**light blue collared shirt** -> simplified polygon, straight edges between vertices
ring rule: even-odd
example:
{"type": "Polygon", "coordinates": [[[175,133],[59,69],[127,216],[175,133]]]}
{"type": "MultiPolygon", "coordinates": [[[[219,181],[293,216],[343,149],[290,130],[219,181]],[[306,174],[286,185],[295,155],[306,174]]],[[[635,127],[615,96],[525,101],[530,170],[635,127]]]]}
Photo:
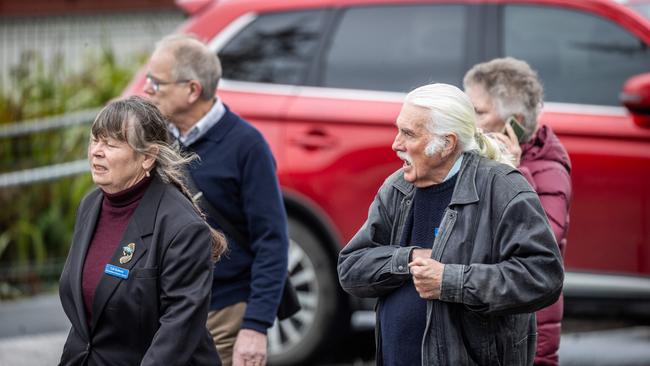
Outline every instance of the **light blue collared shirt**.
{"type": "Polygon", "coordinates": [[[172,124],[169,124],[169,130],[176,139],[184,146],[189,146],[195,142],[201,137],[222,118],[226,111],[225,106],[218,97],[211,109],[193,126],[189,129],[185,135],[181,135],[177,127],[172,124]]]}
{"type": "Polygon", "coordinates": [[[443,182],[447,180],[452,177],[460,170],[463,159],[463,155],[461,152],[461,154],[452,167],[443,181],[443,182]]]}

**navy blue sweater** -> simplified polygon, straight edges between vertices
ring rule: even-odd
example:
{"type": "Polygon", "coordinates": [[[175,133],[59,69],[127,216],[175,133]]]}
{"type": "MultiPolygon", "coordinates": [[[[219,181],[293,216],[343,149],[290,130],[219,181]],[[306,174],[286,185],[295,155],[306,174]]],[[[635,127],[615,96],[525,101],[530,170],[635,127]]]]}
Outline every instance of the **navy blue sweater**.
{"type": "MultiPolygon", "coordinates": [[[[420,297],[415,288],[413,282],[410,280],[401,287],[382,299],[379,309],[382,364],[386,366],[409,366],[421,364],[421,347],[426,324],[426,301],[420,297]]],[[[424,188],[416,188],[413,205],[404,227],[401,246],[415,246],[431,249],[445,210],[450,203],[457,175],[439,184],[424,188]]]]}
{"type": "MultiPolygon", "coordinates": [[[[245,236],[249,238],[252,251],[237,244],[234,238],[227,236],[229,249],[215,266],[210,310],[217,310],[236,303],[244,301],[248,303],[242,328],[253,329],[264,333],[273,324],[287,272],[288,233],[286,215],[275,170],[275,161],[268,145],[260,132],[226,107],[226,114],[200,138],[186,149],[197,153],[201,160],[190,165],[190,172],[198,188],[204,193],[204,197],[245,236]]],[[[214,228],[220,226],[209,216],[208,221],[214,228]]]]}

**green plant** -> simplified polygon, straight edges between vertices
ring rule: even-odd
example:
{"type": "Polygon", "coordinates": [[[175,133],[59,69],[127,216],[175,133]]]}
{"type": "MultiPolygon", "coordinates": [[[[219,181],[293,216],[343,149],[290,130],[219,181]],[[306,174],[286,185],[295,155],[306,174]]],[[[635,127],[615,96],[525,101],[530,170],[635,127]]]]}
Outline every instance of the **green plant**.
{"type": "MultiPolygon", "coordinates": [[[[89,173],[52,181],[39,182],[28,185],[0,189],[0,249],[0,299],[37,291],[43,287],[42,283],[58,282],[58,274],[68,251],[78,203],[93,186],[89,173]]],[[[37,53],[29,52],[23,54],[22,61],[12,72],[12,90],[0,90],[0,124],[15,120],[23,120],[100,106],[119,95],[144,59],[140,54],[125,64],[119,64],[110,50],[105,48],[98,55],[89,56],[80,72],[68,75],[58,72],[63,64],[63,58],[59,57],[47,65],[37,53]]],[[[0,173],[8,172],[66,162],[85,158],[90,124],[50,131],[45,131],[4,140],[0,141],[0,173]]]]}
{"type": "Polygon", "coordinates": [[[119,95],[133,75],[134,71],[144,62],[146,55],[143,53],[135,55],[123,63],[118,63],[112,50],[106,46],[97,53],[89,53],[80,72],[72,73],[63,73],[65,63],[62,56],[55,57],[53,61],[46,63],[38,52],[30,51],[22,52],[20,63],[11,69],[8,89],[0,91],[0,123],[5,123],[59,114],[91,107],[101,106],[109,100],[119,95]]]}

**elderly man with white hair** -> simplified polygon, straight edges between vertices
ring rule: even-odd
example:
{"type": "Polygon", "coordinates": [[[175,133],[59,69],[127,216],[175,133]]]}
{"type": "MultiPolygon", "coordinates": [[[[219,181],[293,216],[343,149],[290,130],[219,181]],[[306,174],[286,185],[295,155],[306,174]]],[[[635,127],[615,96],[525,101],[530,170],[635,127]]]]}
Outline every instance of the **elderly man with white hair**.
{"type": "Polygon", "coordinates": [[[371,205],[367,220],[339,255],[338,270],[340,282],[345,291],[357,296],[377,298],[377,365],[400,365],[532,365],[536,344],[535,311],[554,302],[562,290],[563,272],[559,251],[538,197],[518,170],[501,162],[494,142],[477,130],[474,108],[469,98],[459,88],[444,84],[433,84],[417,88],[408,94],[396,122],[397,132],[392,148],[404,162],[403,167],[386,179],[371,205]]]}

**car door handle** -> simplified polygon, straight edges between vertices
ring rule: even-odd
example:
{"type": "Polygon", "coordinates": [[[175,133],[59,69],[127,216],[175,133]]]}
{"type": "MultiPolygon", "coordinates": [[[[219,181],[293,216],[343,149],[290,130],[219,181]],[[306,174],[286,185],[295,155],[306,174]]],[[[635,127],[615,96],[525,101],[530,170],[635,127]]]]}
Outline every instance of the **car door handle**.
{"type": "Polygon", "coordinates": [[[329,135],[325,132],[320,130],[312,130],[301,136],[293,138],[290,142],[308,151],[327,149],[334,148],[337,144],[337,139],[329,135]]]}

